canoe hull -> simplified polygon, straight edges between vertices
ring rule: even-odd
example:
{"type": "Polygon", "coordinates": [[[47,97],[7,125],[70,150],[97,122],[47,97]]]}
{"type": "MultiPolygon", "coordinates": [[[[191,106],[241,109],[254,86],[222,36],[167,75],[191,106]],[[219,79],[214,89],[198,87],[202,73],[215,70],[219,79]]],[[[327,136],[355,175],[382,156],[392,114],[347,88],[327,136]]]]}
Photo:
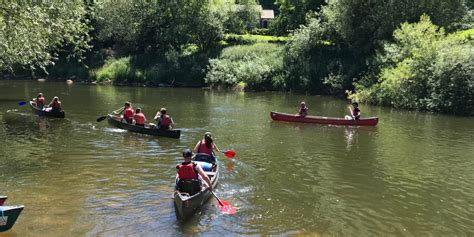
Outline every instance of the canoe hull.
{"type": "Polygon", "coordinates": [[[30,101],[30,106],[33,112],[39,116],[51,117],[60,118],[65,118],[65,112],[63,111],[57,112],[47,111],[43,109],[40,109],[35,106],[33,101],[30,101]]]}
{"type": "Polygon", "coordinates": [[[3,232],[8,230],[12,228],[18,218],[24,207],[25,206],[19,205],[21,206],[0,206],[0,232],[3,232]]]}
{"type": "Polygon", "coordinates": [[[270,115],[273,120],[277,121],[294,122],[304,123],[325,124],[345,126],[374,126],[378,124],[378,117],[363,118],[356,120],[350,120],[343,118],[330,117],[316,116],[311,116],[309,115],[305,116],[301,116],[293,114],[282,113],[276,112],[271,112],[270,115]]]}
{"type": "MultiPolygon", "coordinates": [[[[177,186],[173,194],[174,204],[178,218],[182,220],[185,220],[193,216],[197,211],[201,209],[203,205],[207,202],[212,194],[211,193],[208,188],[205,188],[198,193],[192,196],[185,195],[177,190],[177,186]]],[[[212,186],[213,190],[217,185],[219,177],[219,168],[217,164],[215,172],[207,173],[210,176],[212,186]],[[209,174],[214,174],[210,175],[209,174]]]]}
{"type": "Polygon", "coordinates": [[[173,129],[169,130],[165,130],[153,128],[149,128],[137,126],[124,122],[121,121],[123,120],[119,117],[112,115],[109,114],[107,117],[108,123],[113,126],[119,128],[133,132],[157,136],[175,138],[179,139],[180,138],[181,130],[177,130],[173,129]]]}
{"type": "Polygon", "coordinates": [[[0,196],[0,206],[4,206],[3,205],[8,197],[6,196],[0,196]]]}

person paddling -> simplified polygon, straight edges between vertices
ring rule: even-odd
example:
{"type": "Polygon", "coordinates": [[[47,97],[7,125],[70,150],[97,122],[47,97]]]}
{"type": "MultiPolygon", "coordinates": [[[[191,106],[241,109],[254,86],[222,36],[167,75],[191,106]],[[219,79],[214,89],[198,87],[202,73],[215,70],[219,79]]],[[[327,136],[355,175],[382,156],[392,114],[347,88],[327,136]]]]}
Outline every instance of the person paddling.
{"type": "Polygon", "coordinates": [[[359,120],[360,118],[360,109],[358,108],[358,104],[357,102],[353,102],[352,105],[353,106],[349,108],[351,115],[349,116],[345,116],[346,119],[351,120],[359,120]]]}
{"type": "Polygon", "coordinates": [[[220,151],[216,144],[215,144],[213,140],[212,135],[210,132],[206,132],[204,135],[203,139],[200,140],[196,145],[194,149],[194,152],[197,153],[207,154],[208,155],[214,157],[214,150],[220,151]]]}
{"type": "Polygon", "coordinates": [[[189,149],[185,149],[182,154],[185,161],[176,166],[177,170],[176,180],[176,184],[179,191],[188,193],[192,195],[201,191],[202,184],[201,179],[205,181],[206,186],[212,191],[212,186],[211,182],[209,178],[202,168],[198,163],[192,162],[193,152],[189,149]]]}
{"type": "Polygon", "coordinates": [[[159,112],[157,112],[154,118],[157,122],[159,128],[162,129],[172,129],[173,124],[174,126],[174,122],[172,119],[168,114],[167,116],[167,112],[166,108],[161,108],[159,112]]]}
{"type": "Polygon", "coordinates": [[[62,108],[61,107],[61,102],[57,96],[56,95],[48,106],[51,108],[51,112],[61,112],[62,108]]]}
{"type": "Polygon", "coordinates": [[[45,99],[42,93],[39,93],[34,101],[37,108],[42,109],[43,109],[43,108],[45,104],[45,99]]]}
{"type": "Polygon", "coordinates": [[[304,101],[300,103],[300,105],[298,113],[299,116],[304,116],[302,117],[306,116],[309,109],[306,105],[306,104],[304,101]]]}
{"type": "Polygon", "coordinates": [[[141,108],[137,108],[135,112],[134,118],[135,122],[136,127],[137,126],[141,126],[143,127],[145,126],[146,118],[144,114],[142,113],[141,108]]]}
{"type": "Polygon", "coordinates": [[[126,122],[131,124],[133,121],[134,116],[134,112],[130,102],[125,102],[123,110],[123,118],[126,122]]]}

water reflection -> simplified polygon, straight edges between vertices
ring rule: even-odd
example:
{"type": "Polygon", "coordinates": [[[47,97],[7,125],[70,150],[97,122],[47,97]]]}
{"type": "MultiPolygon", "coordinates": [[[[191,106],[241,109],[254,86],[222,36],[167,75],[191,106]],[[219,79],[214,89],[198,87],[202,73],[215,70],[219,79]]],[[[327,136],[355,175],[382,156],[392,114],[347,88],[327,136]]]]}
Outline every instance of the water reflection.
{"type": "Polygon", "coordinates": [[[0,162],[1,192],[17,203],[25,204],[26,208],[10,235],[27,236],[109,236],[166,234],[171,235],[330,235],[342,236],[433,235],[463,236],[470,232],[473,225],[472,210],[466,205],[474,194],[474,172],[473,147],[474,119],[401,111],[379,107],[364,106],[364,113],[381,117],[377,127],[345,127],[274,122],[270,120],[269,111],[292,112],[303,98],[310,106],[311,115],[341,116],[346,112],[347,103],[333,98],[276,93],[228,93],[193,89],[106,87],[20,81],[0,81],[0,162]],[[172,197],[176,165],[182,160],[180,153],[185,148],[192,148],[206,131],[211,131],[221,150],[232,149],[238,153],[233,160],[220,155],[221,175],[216,193],[240,210],[237,215],[222,215],[212,198],[190,221],[183,223],[176,219],[172,197]],[[144,108],[149,118],[162,106],[168,107],[183,135],[180,140],[137,134],[110,127],[106,122],[96,123],[96,118],[120,107],[126,99],[144,108]],[[17,107],[17,98],[30,98],[41,91],[48,97],[60,94],[68,114],[66,119],[37,118],[27,107],[17,107]]]}

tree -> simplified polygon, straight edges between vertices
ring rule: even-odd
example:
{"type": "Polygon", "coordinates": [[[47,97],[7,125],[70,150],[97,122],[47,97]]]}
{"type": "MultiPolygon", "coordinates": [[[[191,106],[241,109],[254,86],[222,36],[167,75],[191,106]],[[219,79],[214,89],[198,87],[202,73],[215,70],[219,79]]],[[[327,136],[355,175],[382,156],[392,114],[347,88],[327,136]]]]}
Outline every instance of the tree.
{"type": "Polygon", "coordinates": [[[313,11],[318,11],[323,4],[324,6],[325,0],[276,0],[275,3],[279,8],[279,13],[277,17],[272,24],[271,28],[273,32],[279,35],[287,35],[293,30],[298,28],[306,23],[305,15],[313,11]]]}
{"type": "Polygon", "coordinates": [[[427,15],[423,15],[418,23],[403,23],[394,33],[394,43],[385,43],[383,51],[377,54],[377,58],[380,69],[378,74],[372,75],[375,84],[357,83],[357,94],[351,94],[352,99],[403,108],[436,111],[460,114],[474,114],[474,78],[473,47],[472,40],[453,36],[446,36],[444,29],[433,24],[427,15]]]}
{"type": "Polygon", "coordinates": [[[60,51],[64,52],[81,60],[84,52],[90,48],[89,44],[90,38],[88,33],[90,29],[86,15],[86,7],[83,1],[76,0],[67,2],[59,1],[15,1],[0,5],[0,48],[0,71],[7,71],[13,72],[19,67],[27,68],[33,71],[39,68],[45,71],[45,67],[54,63],[60,51]]]}

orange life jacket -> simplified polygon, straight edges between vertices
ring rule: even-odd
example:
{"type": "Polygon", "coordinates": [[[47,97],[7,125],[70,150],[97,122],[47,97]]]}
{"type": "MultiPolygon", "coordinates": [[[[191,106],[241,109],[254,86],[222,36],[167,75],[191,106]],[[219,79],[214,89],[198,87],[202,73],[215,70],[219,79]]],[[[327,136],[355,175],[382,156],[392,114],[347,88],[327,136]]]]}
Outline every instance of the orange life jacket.
{"type": "Polygon", "coordinates": [[[205,139],[202,139],[200,142],[200,144],[197,151],[198,153],[202,153],[207,154],[212,156],[213,154],[213,149],[211,144],[211,148],[209,148],[206,144],[205,139]]]}
{"type": "Polygon", "coordinates": [[[135,118],[134,116],[136,123],[136,124],[141,125],[143,125],[145,122],[145,118],[144,114],[140,112],[140,113],[135,114],[135,118]]]}
{"type": "Polygon", "coordinates": [[[178,178],[182,180],[185,179],[198,179],[198,173],[195,169],[196,164],[192,162],[187,163],[183,162],[182,164],[178,165],[177,170],[178,168],[178,178]]]}
{"type": "Polygon", "coordinates": [[[133,109],[129,107],[130,108],[125,109],[123,118],[126,120],[132,120],[134,116],[134,114],[133,109]]]}

